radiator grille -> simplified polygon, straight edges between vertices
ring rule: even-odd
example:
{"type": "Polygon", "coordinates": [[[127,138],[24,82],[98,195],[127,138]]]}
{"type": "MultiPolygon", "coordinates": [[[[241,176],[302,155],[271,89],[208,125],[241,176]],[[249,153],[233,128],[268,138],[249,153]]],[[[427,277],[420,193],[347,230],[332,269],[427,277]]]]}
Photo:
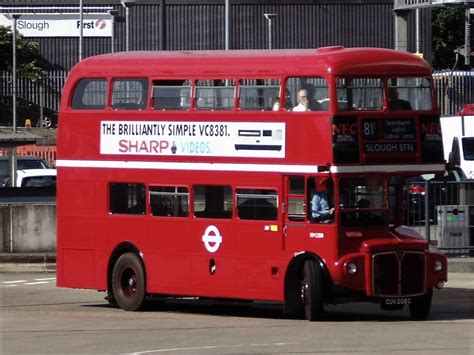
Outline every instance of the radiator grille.
{"type": "Polygon", "coordinates": [[[372,277],[373,295],[380,297],[405,297],[423,294],[425,290],[425,268],[426,260],[425,253],[414,251],[393,251],[374,254],[372,257],[372,277]]]}

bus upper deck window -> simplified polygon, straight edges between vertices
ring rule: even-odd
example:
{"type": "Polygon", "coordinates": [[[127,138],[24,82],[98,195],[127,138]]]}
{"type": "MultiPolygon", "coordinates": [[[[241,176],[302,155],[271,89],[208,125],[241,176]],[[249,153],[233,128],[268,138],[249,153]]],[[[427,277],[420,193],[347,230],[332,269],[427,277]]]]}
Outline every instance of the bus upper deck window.
{"type": "Polygon", "coordinates": [[[121,110],[141,110],[147,108],[148,86],[148,80],[144,78],[120,78],[113,81],[112,94],[112,109],[121,110]]]}
{"type": "Polygon", "coordinates": [[[244,110],[269,111],[274,110],[275,104],[279,104],[280,92],[280,80],[264,79],[246,79],[240,80],[239,87],[239,109],[244,110]]]}
{"type": "Polygon", "coordinates": [[[152,95],[153,101],[153,109],[158,110],[189,110],[191,99],[191,82],[188,80],[161,80],[153,82],[153,91],[152,95]]]}
{"type": "Polygon", "coordinates": [[[88,110],[105,109],[106,104],[107,90],[107,83],[106,79],[100,78],[84,78],[86,79],[81,79],[75,88],[72,99],[71,106],[72,109],[88,110]]]}
{"type": "Polygon", "coordinates": [[[412,110],[428,110],[432,109],[431,87],[430,82],[427,78],[412,77],[414,78],[405,77],[403,78],[391,78],[388,82],[388,91],[387,96],[388,108],[393,111],[412,110]]]}
{"type": "Polygon", "coordinates": [[[235,103],[234,95],[235,91],[235,82],[232,80],[222,80],[198,80],[196,83],[196,109],[201,110],[233,110],[235,103]]]}
{"type": "Polygon", "coordinates": [[[285,109],[288,111],[300,112],[309,111],[325,111],[329,109],[329,94],[327,81],[321,77],[293,77],[287,79],[286,86],[285,109]]]}
{"type": "Polygon", "coordinates": [[[338,110],[343,111],[364,110],[382,110],[383,106],[383,84],[381,78],[338,78],[336,82],[338,102],[338,110]]]}

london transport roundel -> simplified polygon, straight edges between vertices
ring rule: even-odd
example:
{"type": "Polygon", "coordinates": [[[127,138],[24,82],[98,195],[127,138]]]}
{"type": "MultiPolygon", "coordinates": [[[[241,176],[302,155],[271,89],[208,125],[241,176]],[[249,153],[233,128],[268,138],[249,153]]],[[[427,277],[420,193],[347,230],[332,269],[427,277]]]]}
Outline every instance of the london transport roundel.
{"type": "Polygon", "coordinates": [[[206,229],[203,235],[202,236],[202,240],[206,249],[211,253],[213,253],[217,251],[223,241],[223,237],[221,236],[219,231],[217,227],[213,225],[209,225],[206,229]]]}

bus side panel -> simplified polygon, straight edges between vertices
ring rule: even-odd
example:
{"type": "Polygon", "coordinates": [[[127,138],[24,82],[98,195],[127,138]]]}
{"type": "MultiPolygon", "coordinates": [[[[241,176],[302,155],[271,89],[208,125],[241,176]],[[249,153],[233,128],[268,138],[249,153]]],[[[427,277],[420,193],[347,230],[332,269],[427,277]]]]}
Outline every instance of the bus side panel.
{"type": "Polygon", "coordinates": [[[58,277],[58,286],[62,287],[66,287],[95,289],[96,287],[94,283],[94,250],[84,250],[64,248],[60,250],[62,263],[60,268],[62,277],[58,277]]]}
{"type": "Polygon", "coordinates": [[[245,290],[248,294],[247,297],[254,299],[277,300],[283,300],[283,286],[286,263],[282,255],[282,230],[280,221],[268,220],[269,221],[247,220],[241,220],[236,223],[236,254],[237,260],[235,268],[236,280],[236,287],[241,290],[245,290]]]}
{"type": "Polygon", "coordinates": [[[58,286],[64,286],[82,288],[96,288],[95,267],[94,259],[95,239],[98,232],[98,223],[95,217],[97,201],[96,202],[95,184],[91,181],[77,180],[78,174],[77,169],[58,168],[57,201],[57,270],[58,286]]]}
{"type": "Polygon", "coordinates": [[[192,245],[191,243],[194,236],[190,234],[190,229],[191,222],[189,218],[153,216],[148,217],[148,238],[144,243],[143,255],[147,274],[147,287],[149,292],[154,293],[173,293],[190,294],[189,286],[191,283],[191,265],[192,245]]]}
{"type": "Polygon", "coordinates": [[[196,290],[200,295],[212,297],[235,297],[236,288],[235,283],[236,276],[234,271],[235,261],[234,255],[235,245],[235,226],[231,219],[211,219],[203,218],[193,221],[194,228],[193,229],[192,250],[194,251],[192,257],[192,282],[190,286],[190,290],[196,290]],[[222,242],[216,243],[210,240],[220,237],[222,242]],[[209,242],[205,243],[206,238],[209,238],[209,242]]]}
{"type": "Polygon", "coordinates": [[[144,256],[144,261],[146,269],[147,279],[147,292],[151,293],[160,294],[187,295],[191,295],[192,293],[189,285],[191,284],[191,268],[192,268],[190,255],[186,255],[178,253],[171,254],[153,253],[146,253],[144,256]]]}

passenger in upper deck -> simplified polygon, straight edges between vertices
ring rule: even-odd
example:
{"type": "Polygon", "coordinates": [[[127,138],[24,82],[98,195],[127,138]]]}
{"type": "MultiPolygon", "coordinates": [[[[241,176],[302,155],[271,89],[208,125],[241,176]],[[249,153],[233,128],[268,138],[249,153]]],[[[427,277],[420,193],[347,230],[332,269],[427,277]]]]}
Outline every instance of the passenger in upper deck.
{"type": "Polygon", "coordinates": [[[399,98],[399,93],[397,88],[395,87],[390,87],[389,90],[389,108],[392,110],[398,110],[396,111],[405,110],[412,110],[412,108],[410,102],[399,98]]]}
{"type": "Polygon", "coordinates": [[[314,92],[312,92],[308,89],[305,88],[298,91],[297,98],[298,105],[293,108],[293,111],[297,112],[314,111],[318,111],[322,110],[321,105],[317,102],[314,101],[314,92]]]}
{"type": "Polygon", "coordinates": [[[298,105],[293,108],[293,111],[298,112],[310,111],[309,106],[309,95],[307,90],[306,89],[302,89],[298,91],[297,95],[297,99],[298,105]]]}

